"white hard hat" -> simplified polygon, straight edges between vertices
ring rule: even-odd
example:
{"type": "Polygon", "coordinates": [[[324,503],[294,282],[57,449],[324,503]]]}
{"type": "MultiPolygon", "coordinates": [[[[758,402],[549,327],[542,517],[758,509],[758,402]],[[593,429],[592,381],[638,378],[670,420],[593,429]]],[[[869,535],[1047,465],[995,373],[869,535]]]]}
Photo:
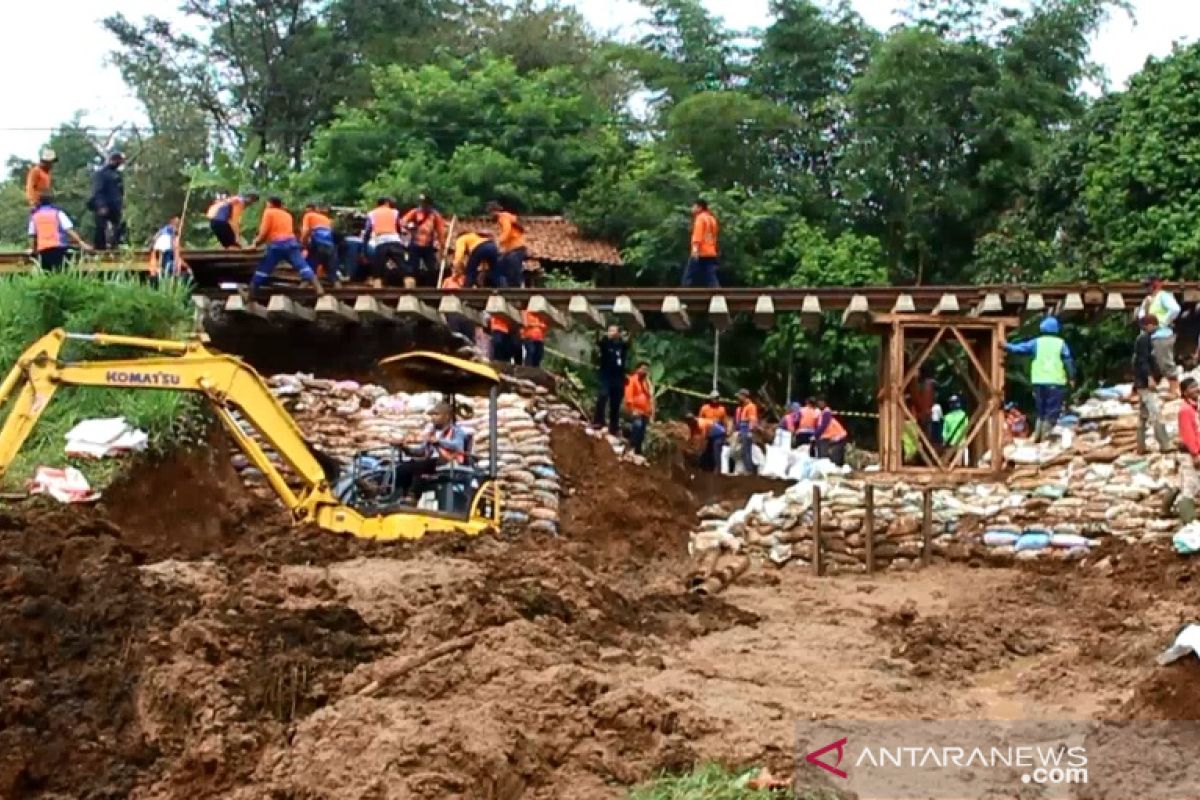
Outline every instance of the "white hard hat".
{"type": "Polygon", "coordinates": [[[40,156],[40,161],[52,162],[57,160],[57,156],[54,150],[48,147],[41,149],[40,156]]]}

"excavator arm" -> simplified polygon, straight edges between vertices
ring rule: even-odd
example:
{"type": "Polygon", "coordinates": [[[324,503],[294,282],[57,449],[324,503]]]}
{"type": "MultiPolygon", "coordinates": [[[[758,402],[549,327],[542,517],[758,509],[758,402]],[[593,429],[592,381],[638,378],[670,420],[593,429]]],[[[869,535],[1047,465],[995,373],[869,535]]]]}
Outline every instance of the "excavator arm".
{"type": "MultiPolygon", "coordinates": [[[[380,517],[366,517],[337,501],[330,488],[337,476],[330,471],[256,371],[235,357],[210,351],[198,341],[181,342],[101,334],[82,335],[55,329],[35,342],[21,356],[0,385],[0,408],[10,405],[0,431],[0,477],[6,471],[60,386],[87,386],[120,389],[181,391],[202,394],[237,444],[267,480],[298,522],[311,522],[329,530],[375,539],[418,538],[429,530],[448,528],[415,515],[396,514],[380,517]],[[142,358],[66,363],[59,358],[62,347],[70,339],[106,346],[135,348],[158,353],[142,358]],[[303,481],[302,490],[294,493],[257,441],[245,432],[234,413],[255,429],[303,481]]],[[[478,523],[454,526],[475,534],[478,523]]]]}

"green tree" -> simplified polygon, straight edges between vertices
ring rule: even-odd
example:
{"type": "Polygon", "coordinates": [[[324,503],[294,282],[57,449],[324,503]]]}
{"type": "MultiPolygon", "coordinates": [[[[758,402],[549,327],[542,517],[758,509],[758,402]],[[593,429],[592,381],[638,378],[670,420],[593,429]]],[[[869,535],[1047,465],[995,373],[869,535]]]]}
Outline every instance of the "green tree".
{"type": "Polygon", "coordinates": [[[653,95],[652,103],[668,107],[697,92],[718,90],[732,87],[742,72],[742,51],[735,42],[735,34],[725,27],[721,19],[710,14],[699,0],[639,0],[650,14],[641,22],[648,30],[635,47],[625,49],[624,54],[653,95]]]}

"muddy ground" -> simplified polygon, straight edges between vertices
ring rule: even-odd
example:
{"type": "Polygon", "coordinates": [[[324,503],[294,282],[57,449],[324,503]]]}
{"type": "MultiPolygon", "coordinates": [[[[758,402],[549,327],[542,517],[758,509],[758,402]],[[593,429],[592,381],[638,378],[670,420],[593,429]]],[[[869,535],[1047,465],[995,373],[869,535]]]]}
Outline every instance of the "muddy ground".
{"type": "Polygon", "coordinates": [[[555,435],[556,457],[568,488],[561,537],[438,538],[415,544],[378,545],[292,527],[278,509],[253,503],[240,489],[221,449],[142,471],[94,509],[25,507],[0,514],[0,798],[315,800],[389,800],[393,798],[620,798],[629,784],[706,759],[789,769],[792,726],[798,718],[1195,718],[1200,710],[1200,669],[1191,662],[1159,670],[1152,662],[1178,625],[1192,620],[1200,593],[1195,567],[1162,549],[1102,553],[1090,569],[1047,572],[938,567],[912,574],[815,579],[799,568],[756,568],[721,597],[701,600],[681,594],[686,536],[697,506],[762,490],[759,482],[714,483],[684,473],[665,479],[618,463],[602,444],[570,432],[555,435]]]}

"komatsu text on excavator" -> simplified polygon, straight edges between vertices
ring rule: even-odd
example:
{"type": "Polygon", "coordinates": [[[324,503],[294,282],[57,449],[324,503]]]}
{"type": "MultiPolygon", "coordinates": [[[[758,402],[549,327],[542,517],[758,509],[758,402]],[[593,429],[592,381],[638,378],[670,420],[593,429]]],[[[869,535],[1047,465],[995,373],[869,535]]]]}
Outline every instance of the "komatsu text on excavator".
{"type": "Polygon", "coordinates": [[[489,399],[489,470],[483,475],[472,458],[444,466],[421,478],[421,494],[437,507],[415,507],[396,479],[397,467],[411,455],[399,444],[361,454],[347,467],[312,447],[257,372],[237,358],[208,349],[200,340],[175,341],[102,334],[73,334],[57,328],[39,339],[24,352],[0,386],[0,406],[9,408],[0,431],[0,476],[8,468],[52,398],[61,387],[84,386],[129,390],[171,390],[202,394],[237,445],[266,478],[298,524],[311,523],[333,532],[380,540],[415,539],[432,532],[457,532],[472,535],[499,528],[501,502],[496,473],[498,374],[487,366],[437,353],[410,352],[379,362],[387,383],[402,391],[439,391],[450,396],[452,408],[454,395],[486,395],[489,399]],[[59,354],[68,340],[149,351],[156,354],[132,359],[67,362],[59,354]],[[254,437],[243,429],[242,422],[254,429],[302,482],[295,492],[254,437]]]}

